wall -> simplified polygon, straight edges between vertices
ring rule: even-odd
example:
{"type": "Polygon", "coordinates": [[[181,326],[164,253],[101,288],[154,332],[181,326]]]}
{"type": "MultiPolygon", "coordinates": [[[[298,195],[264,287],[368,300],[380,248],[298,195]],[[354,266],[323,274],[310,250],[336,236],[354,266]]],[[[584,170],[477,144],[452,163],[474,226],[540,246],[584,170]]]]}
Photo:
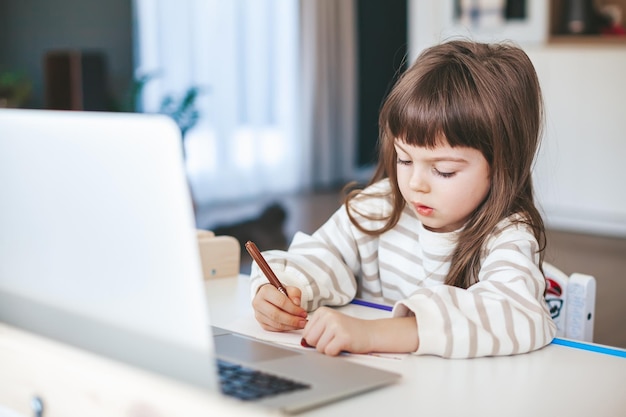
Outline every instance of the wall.
{"type": "Polygon", "coordinates": [[[535,172],[535,180],[538,197],[546,214],[547,224],[553,228],[619,236],[626,236],[626,165],[623,157],[626,153],[626,46],[567,46],[555,45],[527,50],[537,70],[545,97],[547,122],[545,136],[535,172]]]}
{"type": "Polygon", "coordinates": [[[105,51],[109,73],[109,87],[114,97],[121,97],[128,87],[132,78],[132,11],[131,0],[0,0],[0,70],[24,71],[33,80],[34,94],[29,107],[40,108],[44,106],[44,80],[42,60],[46,51],[54,49],[95,49],[105,51]]]}
{"type": "MultiPolygon", "coordinates": [[[[530,31],[520,31],[522,39],[512,36],[481,34],[480,40],[513,39],[524,48],[535,65],[543,90],[546,107],[546,130],[535,171],[535,183],[538,201],[543,211],[547,226],[552,229],[626,237],[626,187],[623,182],[626,177],[626,164],[622,161],[626,151],[626,56],[626,42],[607,45],[585,43],[547,44],[548,2],[543,4],[531,0],[533,20],[530,31]],[[539,34],[535,33],[537,27],[541,28],[539,34]]],[[[409,39],[412,61],[424,47],[447,38],[452,33],[443,14],[451,8],[440,1],[409,0],[409,39]]]]}

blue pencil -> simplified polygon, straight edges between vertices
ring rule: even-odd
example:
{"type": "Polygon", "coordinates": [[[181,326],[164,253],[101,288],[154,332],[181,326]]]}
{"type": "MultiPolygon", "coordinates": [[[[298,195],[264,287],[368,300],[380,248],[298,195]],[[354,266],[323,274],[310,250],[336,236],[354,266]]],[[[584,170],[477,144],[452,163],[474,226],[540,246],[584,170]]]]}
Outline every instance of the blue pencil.
{"type": "Polygon", "coordinates": [[[352,299],[351,304],[359,305],[382,310],[391,311],[392,311],[393,307],[392,306],[380,304],[372,302],[359,299],[352,299]]]}

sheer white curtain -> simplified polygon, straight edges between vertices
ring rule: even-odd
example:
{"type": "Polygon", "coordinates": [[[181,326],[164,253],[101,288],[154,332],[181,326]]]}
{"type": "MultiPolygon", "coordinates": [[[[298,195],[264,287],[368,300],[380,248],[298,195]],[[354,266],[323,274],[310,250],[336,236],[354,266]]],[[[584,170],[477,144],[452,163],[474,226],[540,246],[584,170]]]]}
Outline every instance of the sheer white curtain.
{"type": "Polygon", "coordinates": [[[135,0],[136,67],[138,75],[155,74],[145,86],[142,101],[144,112],[158,112],[164,96],[181,97],[190,86],[202,88],[196,104],[200,114],[199,123],[186,134],[187,167],[193,194],[197,203],[202,204],[299,189],[302,181],[302,139],[299,135],[298,76],[299,33],[298,28],[298,2],[291,0],[135,0]]]}
{"type": "Polygon", "coordinates": [[[200,113],[199,123],[186,135],[187,165],[192,190],[197,204],[211,203],[341,183],[353,178],[355,147],[356,51],[355,7],[353,0],[135,0],[137,75],[156,74],[145,86],[143,97],[144,111],[157,112],[165,95],[182,96],[188,87],[197,86],[203,90],[197,102],[200,113]]]}
{"type": "Polygon", "coordinates": [[[307,153],[312,168],[308,177],[313,187],[324,187],[338,185],[357,178],[355,157],[356,151],[357,49],[356,5],[353,0],[301,0],[301,16],[302,114],[302,127],[306,142],[310,147],[307,153]]]}

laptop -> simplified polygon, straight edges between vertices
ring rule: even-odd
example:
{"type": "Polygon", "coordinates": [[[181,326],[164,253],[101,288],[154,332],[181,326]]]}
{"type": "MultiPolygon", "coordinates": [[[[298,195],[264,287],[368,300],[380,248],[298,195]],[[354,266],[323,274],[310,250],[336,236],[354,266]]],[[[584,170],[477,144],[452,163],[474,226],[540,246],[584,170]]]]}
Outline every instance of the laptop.
{"type": "MultiPolygon", "coordinates": [[[[214,392],[240,396],[225,386],[234,368],[274,378],[263,380],[267,386],[278,386],[277,378],[293,384],[286,393],[241,397],[243,401],[287,413],[295,413],[397,382],[398,374],[307,351],[259,341],[211,326],[196,240],[195,222],[182,155],[180,130],[170,118],[162,115],[10,109],[0,109],[0,277],[0,321],[214,392]]],[[[251,378],[245,385],[257,385],[251,378]]]]}

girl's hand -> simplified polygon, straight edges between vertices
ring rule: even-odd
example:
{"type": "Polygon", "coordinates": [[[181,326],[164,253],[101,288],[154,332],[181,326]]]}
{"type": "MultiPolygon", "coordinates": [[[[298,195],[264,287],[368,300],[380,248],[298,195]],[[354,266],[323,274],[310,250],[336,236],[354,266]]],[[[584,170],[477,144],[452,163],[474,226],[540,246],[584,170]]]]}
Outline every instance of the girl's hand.
{"type": "Polygon", "coordinates": [[[354,353],[369,353],[373,352],[404,353],[415,352],[419,346],[419,339],[417,329],[417,322],[415,316],[388,318],[373,320],[360,319],[346,315],[327,307],[320,307],[313,315],[304,329],[302,342],[322,353],[334,356],[339,354],[343,351],[354,353]]]}
{"type": "Polygon", "coordinates": [[[345,315],[327,307],[320,307],[309,321],[303,333],[303,340],[309,345],[316,348],[317,351],[328,355],[335,356],[344,351],[355,353],[368,353],[373,351],[373,344],[371,338],[376,336],[373,335],[372,327],[374,321],[360,319],[345,315]]]}
{"type": "Polygon", "coordinates": [[[286,288],[289,299],[281,293],[272,285],[267,284],[260,287],[252,302],[253,307],[256,319],[265,330],[272,331],[285,331],[302,329],[306,326],[307,311],[300,307],[301,297],[301,291],[298,287],[287,286],[286,288]]]}

